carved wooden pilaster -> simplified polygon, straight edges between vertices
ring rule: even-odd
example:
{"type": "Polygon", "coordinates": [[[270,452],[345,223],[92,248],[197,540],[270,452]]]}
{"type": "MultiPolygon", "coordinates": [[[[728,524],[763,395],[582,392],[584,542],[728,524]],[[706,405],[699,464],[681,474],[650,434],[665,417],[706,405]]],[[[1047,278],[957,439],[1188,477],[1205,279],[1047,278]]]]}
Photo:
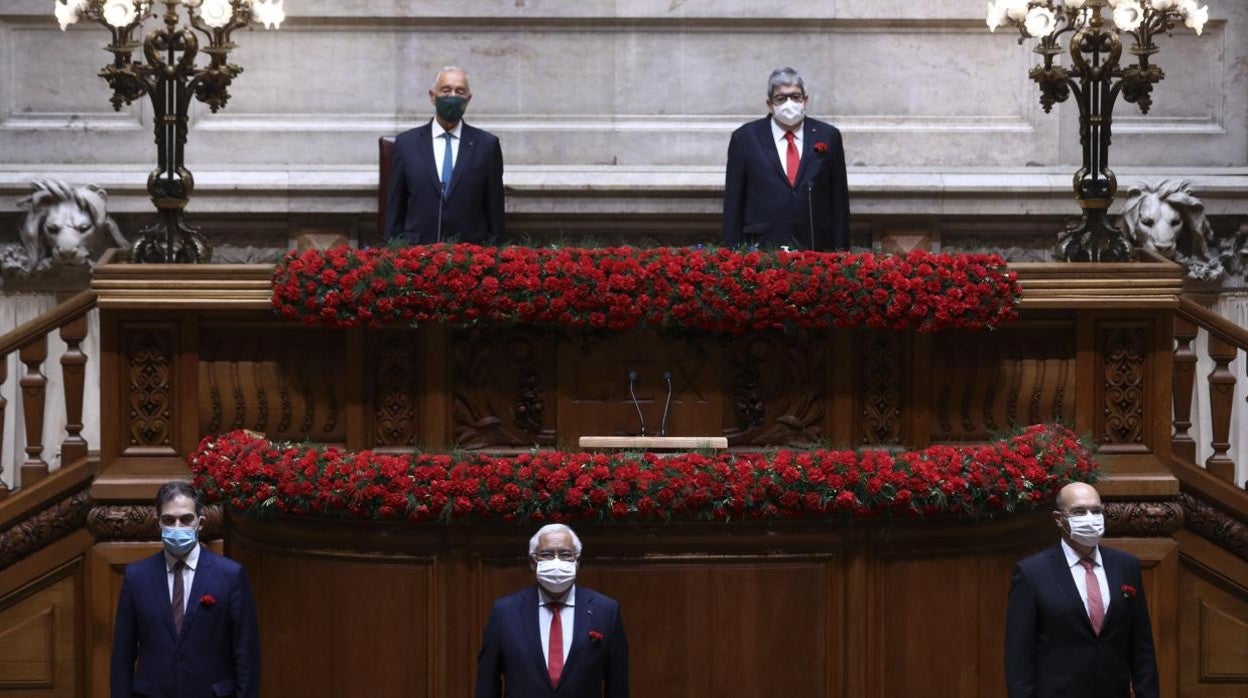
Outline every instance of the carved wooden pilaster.
{"type": "Polygon", "coordinates": [[[1144,437],[1146,406],[1145,401],[1145,355],[1144,328],[1137,326],[1120,326],[1112,325],[1102,329],[1103,384],[1100,438],[1107,444],[1142,444],[1144,437]]]}
{"type": "Polygon", "coordinates": [[[409,447],[416,445],[417,421],[417,355],[415,334],[409,330],[376,332],[375,365],[374,437],[376,447],[409,447]]]}
{"type": "Polygon", "coordinates": [[[0,570],[83,527],[91,504],[89,490],[82,489],[0,532],[0,570]]]}
{"type": "Polygon", "coordinates": [[[900,332],[875,330],[864,333],[862,358],[863,368],[861,375],[862,411],[862,443],[866,445],[891,445],[900,443],[902,436],[901,410],[902,404],[902,336],[900,332]]]}
{"type": "MultiPolygon", "coordinates": [[[[91,507],[85,518],[85,527],[99,541],[139,540],[150,541],[159,539],[160,533],[154,506],[150,504],[135,504],[131,505],[103,505],[91,507]]],[[[204,506],[204,524],[199,537],[204,540],[221,537],[224,530],[224,518],[222,506],[213,504],[204,506]]]]}
{"type": "Polygon", "coordinates": [[[157,329],[136,329],[131,333],[127,353],[127,369],[129,404],[129,419],[128,446],[172,446],[172,403],[173,399],[172,372],[172,337],[170,331],[157,329]]]}

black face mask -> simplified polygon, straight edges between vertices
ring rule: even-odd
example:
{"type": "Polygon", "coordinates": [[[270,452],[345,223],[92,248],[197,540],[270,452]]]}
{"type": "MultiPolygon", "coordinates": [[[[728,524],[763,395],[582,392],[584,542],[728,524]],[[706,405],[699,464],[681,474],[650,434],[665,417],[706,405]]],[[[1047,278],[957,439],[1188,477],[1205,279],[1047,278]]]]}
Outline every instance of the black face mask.
{"type": "Polygon", "coordinates": [[[461,120],[466,109],[468,99],[462,96],[448,95],[437,96],[435,102],[435,106],[438,117],[447,122],[455,123],[461,120]]]}

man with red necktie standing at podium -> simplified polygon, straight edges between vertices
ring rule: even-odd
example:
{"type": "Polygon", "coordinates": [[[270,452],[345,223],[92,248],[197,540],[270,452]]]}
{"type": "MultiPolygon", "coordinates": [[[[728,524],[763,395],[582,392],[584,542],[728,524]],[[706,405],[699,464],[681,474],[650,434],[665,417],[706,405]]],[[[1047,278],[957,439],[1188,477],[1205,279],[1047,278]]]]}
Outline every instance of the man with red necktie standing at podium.
{"type": "Polygon", "coordinates": [[[840,131],[830,124],[806,116],[809,99],[801,76],[790,67],[775,69],[769,77],[767,101],[769,116],[740,126],[731,136],[727,158],[721,242],[727,247],[752,246],[823,250],[845,250],[849,248],[849,199],[844,151],[840,131]]]}
{"type": "Polygon", "coordinates": [[[1099,545],[1105,528],[1100,494],[1089,484],[1072,483],[1061,489],[1053,518],[1062,535],[1059,544],[1019,562],[1014,571],[1008,600],[1005,663],[1008,697],[1012,698],[1159,698],[1159,680],[1150,620],[1142,583],[1139,559],[1132,555],[1099,545]]]}
{"type": "Polygon", "coordinates": [[[562,524],[550,524],[540,529],[529,542],[530,563],[538,583],[494,602],[479,653],[475,697],[485,698],[628,698],[628,645],[618,605],[613,599],[574,583],[583,545],[572,529],[562,524]]]}

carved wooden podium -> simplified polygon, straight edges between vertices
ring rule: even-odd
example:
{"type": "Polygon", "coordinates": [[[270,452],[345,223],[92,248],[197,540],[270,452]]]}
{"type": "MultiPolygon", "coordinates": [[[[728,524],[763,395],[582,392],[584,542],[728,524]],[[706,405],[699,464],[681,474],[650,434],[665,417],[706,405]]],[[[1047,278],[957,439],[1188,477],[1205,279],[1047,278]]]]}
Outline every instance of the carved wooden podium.
{"type": "MultiPolygon", "coordinates": [[[[339,444],[353,450],[467,449],[509,453],[540,447],[573,448],[581,435],[636,435],[637,414],[627,390],[630,371],[638,373],[637,396],[647,424],[659,424],[669,371],[673,380],[668,435],[725,437],[730,448],[829,444],[884,449],[982,441],[1015,425],[1062,419],[1100,442],[1109,479],[1099,486],[1109,505],[1111,543],[1142,556],[1164,680],[1174,689],[1179,648],[1171,627],[1178,609],[1177,483],[1169,473],[1171,327],[1182,284],[1178,266],[1156,261],[1132,264],[1016,264],[1024,292],[1019,320],[993,332],[921,334],[871,330],[749,334],[727,339],[637,331],[614,335],[558,335],[530,328],[327,330],[283,322],[269,308],[270,266],[177,267],[105,263],[97,272],[103,355],[102,471],[91,490],[99,511],[121,517],[143,510],[159,482],[186,472],[183,460],[204,435],[245,427],[278,439],[339,444]]],[[[1057,539],[1045,511],[986,521],[675,523],[667,525],[577,525],[586,546],[581,581],[621,601],[631,646],[634,696],[997,696],[1002,693],[1004,614],[1011,562],[1057,539]]],[[[471,693],[477,646],[491,599],[532,581],[524,557],[533,526],[409,524],[299,519],[257,520],[228,516],[218,525],[224,550],[247,566],[260,608],[265,695],[468,697],[471,693]]],[[[140,525],[99,531],[92,556],[91,672],[106,677],[111,611],[122,565],[156,549],[149,530],[140,525]]]]}

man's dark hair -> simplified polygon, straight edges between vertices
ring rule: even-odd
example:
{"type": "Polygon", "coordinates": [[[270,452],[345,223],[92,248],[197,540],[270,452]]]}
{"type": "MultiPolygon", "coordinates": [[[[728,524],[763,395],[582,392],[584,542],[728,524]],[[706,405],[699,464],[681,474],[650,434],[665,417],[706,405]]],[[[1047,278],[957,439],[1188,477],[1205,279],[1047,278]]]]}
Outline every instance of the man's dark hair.
{"type": "Polygon", "coordinates": [[[155,507],[157,516],[161,515],[164,504],[179,496],[186,496],[194,502],[196,515],[203,515],[203,505],[200,494],[192,485],[185,481],[170,481],[161,486],[155,497],[155,507]]]}

